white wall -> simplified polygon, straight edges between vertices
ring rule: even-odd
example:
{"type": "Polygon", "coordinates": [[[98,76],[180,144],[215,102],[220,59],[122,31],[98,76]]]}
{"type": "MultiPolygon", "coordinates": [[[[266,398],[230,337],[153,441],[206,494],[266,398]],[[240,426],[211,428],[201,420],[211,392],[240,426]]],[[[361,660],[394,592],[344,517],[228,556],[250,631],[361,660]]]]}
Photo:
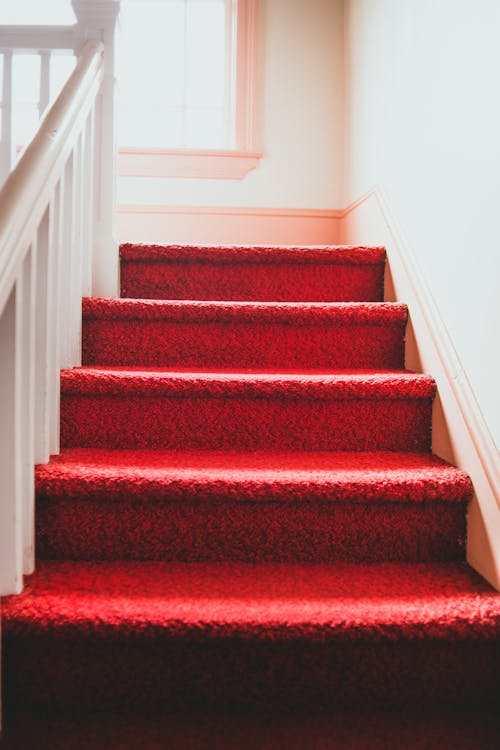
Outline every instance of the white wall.
{"type": "Polygon", "coordinates": [[[354,201],[375,185],[380,185],[427,284],[493,437],[500,444],[499,332],[500,326],[500,99],[498,89],[500,62],[500,2],[493,0],[346,0],[346,62],[348,91],[346,132],[350,134],[347,152],[345,202],[354,201]]]}
{"type": "Polygon", "coordinates": [[[343,126],[343,0],[260,0],[259,53],[260,60],[259,113],[259,149],[265,153],[259,167],[241,180],[160,179],[121,177],[118,186],[118,202],[122,204],[139,204],[266,207],[327,209],[338,208],[341,203],[343,156],[342,144],[343,126]]]}

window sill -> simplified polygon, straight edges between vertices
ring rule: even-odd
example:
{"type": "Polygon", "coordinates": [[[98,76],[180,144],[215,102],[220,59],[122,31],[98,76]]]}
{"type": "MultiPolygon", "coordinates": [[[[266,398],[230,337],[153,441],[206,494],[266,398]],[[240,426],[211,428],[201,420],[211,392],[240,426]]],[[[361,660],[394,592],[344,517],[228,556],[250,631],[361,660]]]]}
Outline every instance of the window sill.
{"type": "Polygon", "coordinates": [[[256,168],[262,156],[261,152],[228,150],[156,149],[126,148],[120,148],[118,153],[117,170],[119,176],[137,176],[154,177],[241,180],[252,170],[256,168]]]}

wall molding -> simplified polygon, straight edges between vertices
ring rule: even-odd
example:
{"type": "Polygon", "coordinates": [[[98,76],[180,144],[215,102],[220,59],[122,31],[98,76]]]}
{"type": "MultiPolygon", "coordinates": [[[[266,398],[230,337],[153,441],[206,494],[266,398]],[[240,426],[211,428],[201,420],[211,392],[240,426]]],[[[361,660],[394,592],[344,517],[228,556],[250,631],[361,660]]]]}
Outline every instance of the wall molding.
{"type": "Polygon", "coordinates": [[[339,228],[343,212],[335,209],[223,206],[120,205],[117,209],[117,232],[119,241],[200,242],[273,244],[335,244],[339,242],[339,228]]]}
{"type": "Polygon", "coordinates": [[[408,303],[411,324],[409,332],[407,357],[411,362],[410,366],[429,372],[436,379],[439,394],[434,411],[433,450],[444,458],[453,462],[469,473],[475,488],[475,497],[469,509],[467,553],[469,563],[500,590],[500,471],[497,447],[428,285],[413,252],[392,211],[383,186],[377,185],[342,211],[340,237],[341,242],[368,241],[386,245],[389,263],[388,295],[408,303]]]}
{"type": "Polygon", "coordinates": [[[117,209],[118,213],[161,214],[208,215],[231,215],[264,216],[295,218],[305,217],[310,218],[341,219],[345,217],[347,211],[340,209],[283,208],[273,207],[233,206],[213,206],[181,205],[177,206],[156,204],[120,204],[117,209]]]}
{"type": "Polygon", "coordinates": [[[179,149],[142,148],[123,147],[119,149],[117,157],[117,176],[139,176],[148,177],[241,180],[251,171],[256,169],[262,157],[262,153],[256,151],[179,149]]]}

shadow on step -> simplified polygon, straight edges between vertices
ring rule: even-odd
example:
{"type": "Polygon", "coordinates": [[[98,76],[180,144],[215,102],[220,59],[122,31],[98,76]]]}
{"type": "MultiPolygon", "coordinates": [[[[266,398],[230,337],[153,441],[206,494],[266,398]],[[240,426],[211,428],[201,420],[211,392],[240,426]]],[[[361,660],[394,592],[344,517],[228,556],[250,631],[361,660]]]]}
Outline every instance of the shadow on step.
{"type": "Polygon", "coordinates": [[[1,750],[154,750],[400,750],[496,750],[500,745],[500,717],[491,713],[459,711],[444,713],[344,713],[336,715],[223,715],[183,714],[175,716],[111,715],[48,716],[41,714],[7,714],[4,718],[4,739],[0,744],[1,750]]]}

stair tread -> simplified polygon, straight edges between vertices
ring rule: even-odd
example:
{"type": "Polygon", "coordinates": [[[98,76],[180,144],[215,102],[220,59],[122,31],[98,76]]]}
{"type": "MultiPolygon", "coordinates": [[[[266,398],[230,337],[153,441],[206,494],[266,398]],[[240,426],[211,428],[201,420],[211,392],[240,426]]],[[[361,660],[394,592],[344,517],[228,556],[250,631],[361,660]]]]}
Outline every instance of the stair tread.
{"type": "Polygon", "coordinates": [[[268,451],[239,452],[206,450],[202,451],[147,449],[137,450],[68,448],[45,464],[36,467],[36,484],[38,492],[67,498],[102,493],[109,499],[131,492],[139,493],[141,498],[167,496],[170,500],[196,496],[200,501],[225,498],[257,501],[271,498],[283,501],[378,502],[422,502],[432,500],[463,502],[471,498],[471,483],[467,474],[431,454],[402,452],[268,451]]]}
{"type": "Polygon", "coordinates": [[[404,331],[408,314],[406,306],[396,303],[324,303],[172,300],[85,298],[83,302],[82,363],[88,365],[167,367],[268,368],[330,368],[334,370],[345,368],[402,368],[404,358],[404,331]]]}
{"type": "Polygon", "coordinates": [[[166,245],[144,244],[136,245],[127,243],[121,246],[121,296],[131,298],[290,301],[382,301],[385,258],[385,249],[381,247],[349,246],[300,246],[166,245]]]}
{"type": "Polygon", "coordinates": [[[109,319],[132,320],[165,320],[184,323],[209,321],[228,322],[236,321],[289,322],[294,324],[299,321],[303,324],[319,322],[326,322],[330,325],[346,323],[356,324],[391,325],[405,326],[408,313],[406,304],[392,302],[273,302],[241,301],[169,300],[124,298],[118,299],[93,297],[83,299],[83,314],[85,320],[102,320],[109,319]]]}
{"type": "Polygon", "coordinates": [[[279,394],[283,398],[305,397],[320,398],[433,398],[435,394],[435,381],[428,375],[402,370],[322,371],[251,371],[234,368],[223,370],[189,370],[162,368],[104,366],[74,367],[61,373],[61,393],[131,393],[144,394],[173,393],[186,394],[196,392],[220,397],[279,394]]]}
{"type": "Polygon", "coordinates": [[[122,262],[132,261],[159,262],[163,263],[184,261],[188,262],[193,260],[206,262],[229,263],[261,262],[270,263],[286,262],[324,264],[381,264],[385,262],[386,255],[385,248],[377,246],[325,245],[318,246],[268,245],[181,245],[174,244],[170,245],[123,243],[120,247],[120,255],[122,262]]]}
{"type": "Polygon", "coordinates": [[[433,640],[494,639],[500,635],[500,595],[465,563],[293,564],[122,562],[40,562],[23,594],[5,599],[3,607],[4,636],[29,637],[37,633],[61,637],[162,638],[209,640],[232,637],[267,639],[325,639],[387,641],[395,638],[417,640],[427,637],[433,640]]]}
{"type": "Polygon", "coordinates": [[[452,748],[456,750],[497,750],[500,727],[500,717],[495,709],[463,709],[459,712],[434,708],[424,711],[407,706],[404,712],[395,710],[375,711],[339,711],[322,715],[300,712],[287,715],[271,715],[265,711],[258,714],[190,712],[172,713],[172,709],[153,715],[138,715],[134,712],[105,714],[97,711],[83,716],[61,715],[23,710],[7,713],[4,718],[5,735],[1,750],[90,750],[188,750],[205,750],[209,748],[220,750],[275,750],[285,747],[289,750],[303,750],[308,747],[318,750],[387,750],[392,747],[419,750],[426,748],[452,748]]]}

